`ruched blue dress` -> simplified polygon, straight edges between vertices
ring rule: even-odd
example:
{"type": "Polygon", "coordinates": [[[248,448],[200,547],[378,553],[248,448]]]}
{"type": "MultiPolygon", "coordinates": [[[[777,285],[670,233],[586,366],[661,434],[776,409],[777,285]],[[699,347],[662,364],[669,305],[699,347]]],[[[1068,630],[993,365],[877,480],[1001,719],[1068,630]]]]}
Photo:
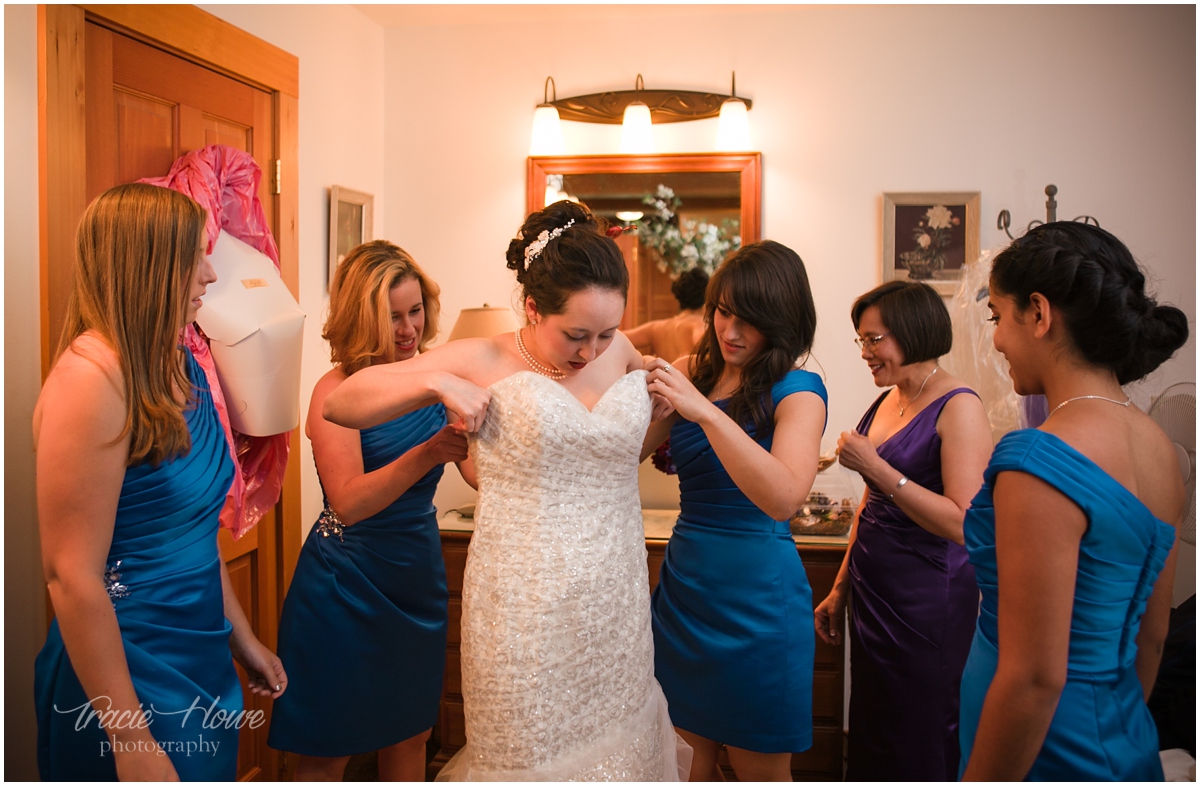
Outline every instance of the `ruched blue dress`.
{"type": "MultiPolygon", "coordinates": [[[[774,521],[751,502],[733,482],[699,425],[680,417],[671,430],[671,448],[681,483],[681,512],[668,543],[652,605],[656,675],[667,698],[672,721],[678,728],[736,747],[764,753],[799,752],[812,745],[812,690],[815,640],[811,589],[787,521],[774,521]]],[[[771,388],[774,405],[793,393],[813,392],[827,402],[826,389],[817,374],[794,369],[771,388]]],[[[755,440],[769,452],[772,437],[755,440]]]]}
{"type": "Polygon", "coordinates": [[[1053,434],[1031,429],[1008,433],[997,445],[984,477],[984,484],[968,512],[963,526],[966,544],[983,598],[977,628],[962,680],[960,735],[963,771],[969,761],[982,707],[998,664],[998,599],[993,490],[998,473],[1009,471],[1025,472],[1051,485],[1078,505],[1087,517],[1087,529],[1081,541],[1070,632],[1067,680],[1044,743],[1026,779],[1065,781],[1163,780],[1157,734],[1134,667],[1137,649],[1135,640],[1146,605],[1174,542],[1174,529],[1158,519],[1129,491],[1082,454],[1053,434]]]}
{"type": "MultiPolygon", "coordinates": [[[[225,617],[217,537],[219,514],[235,470],[202,368],[185,348],[186,367],[195,390],[195,402],[184,410],[192,446],[186,454],[155,466],[143,463],[125,470],[107,562],[106,580],[117,618],[129,671],[139,701],[150,714],[149,729],[182,780],[234,780],[236,773],[239,715],[243,708],[243,696],[228,645],[232,627],[225,617]]],[[[35,702],[37,711],[39,772],[42,780],[117,780],[112,751],[68,658],[56,619],[35,664],[35,702]]]]}
{"type": "MultiPolygon", "coordinates": [[[[355,755],[391,746],[433,726],[441,694],[446,645],[448,593],[433,496],[444,469],[439,464],[381,512],[344,528],[340,535],[319,525],[306,538],[281,615],[278,653],[289,676],[289,688],[274,704],[268,744],[275,749],[322,757],[355,755]]],[[[432,437],[446,424],[445,408],[438,403],[360,432],[364,472],[376,471],[432,437]]]]}

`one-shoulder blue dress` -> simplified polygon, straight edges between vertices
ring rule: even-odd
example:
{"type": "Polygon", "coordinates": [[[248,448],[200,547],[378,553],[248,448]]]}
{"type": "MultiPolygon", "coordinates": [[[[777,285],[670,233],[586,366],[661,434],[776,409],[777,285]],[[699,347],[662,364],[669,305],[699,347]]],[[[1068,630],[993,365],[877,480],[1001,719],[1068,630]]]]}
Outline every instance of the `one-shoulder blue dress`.
{"type": "MultiPolygon", "coordinates": [[[[288,689],[274,704],[268,742],[272,748],[311,756],[336,757],[371,752],[400,742],[434,725],[441,695],[446,646],[448,593],[433,496],[444,469],[439,464],[381,512],[344,528],[340,535],[319,525],[307,536],[281,614],[278,652],[290,679],[288,689]]],[[[446,424],[445,408],[437,403],[360,432],[364,472],[376,471],[432,437],[446,424]]]]}
{"type": "Polygon", "coordinates": [[[1008,433],[996,447],[984,477],[984,484],[966,515],[963,535],[982,595],[979,621],[961,683],[960,739],[962,754],[961,776],[969,761],[982,707],[998,664],[998,598],[993,489],[998,473],[1017,470],[1041,479],[1072,500],[1085,514],[1088,524],[1080,545],[1069,645],[1067,680],[1044,742],[1027,780],[1162,781],[1163,775],[1158,752],[1158,736],[1134,667],[1137,648],[1135,640],[1146,605],[1174,542],[1174,528],[1157,519],[1135,496],[1085,456],[1053,434],[1029,429],[1008,433]]]}
{"type": "MultiPolygon", "coordinates": [[[[787,521],[775,521],[753,504],[733,482],[699,425],[680,417],[671,430],[671,448],[681,482],[681,512],[668,543],[652,605],[656,675],[667,697],[672,722],[679,728],[728,745],[765,753],[800,752],[812,745],[812,692],[815,641],[812,592],[787,521]]],[[[813,392],[827,402],[826,389],[817,374],[794,369],[771,388],[774,406],[793,393],[813,392]]],[[[772,436],[755,440],[769,452],[772,436]]]]}
{"type": "MultiPolygon", "coordinates": [[[[145,463],[127,468],[122,485],[106,567],[106,584],[115,609],[129,671],[140,704],[150,712],[150,731],[183,780],[235,780],[238,742],[238,719],[243,707],[243,696],[228,645],[232,627],[225,617],[217,535],[220,512],[235,472],[225,436],[200,366],[185,348],[186,367],[195,391],[195,401],[183,411],[192,442],[187,454],[155,465],[145,463]]],[[[35,664],[35,700],[38,722],[38,759],[41,780],[117,780],[112,751],[71,665],[56,619],[35,664]]]]}

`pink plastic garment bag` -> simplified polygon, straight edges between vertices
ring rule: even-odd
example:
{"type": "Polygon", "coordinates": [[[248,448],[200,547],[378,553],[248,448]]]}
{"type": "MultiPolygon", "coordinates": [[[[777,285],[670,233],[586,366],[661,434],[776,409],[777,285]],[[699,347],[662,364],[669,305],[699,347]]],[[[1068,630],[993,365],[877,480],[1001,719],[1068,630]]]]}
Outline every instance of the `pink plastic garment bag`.
{"type": "MultiPolygon", "coordinates": [[[[147,178],[140,182],[172,189],[191,197],[207,211],[207,253],[211,251],[221,229],[269,257],[279,270],[279,254],[258,195],[261,170],[250,154],[226,145],[211,145],[179,157],[165,178],[147,178]]],[[[207,340],[192,323],[182,330],[182,339],[204,370],[238,470],[220,515],[220,523],[237,539],[254,526],[279,501],[289,452],[289,432],[266,437],[244,435],[232,429],[226,405],[207,340]]]]}

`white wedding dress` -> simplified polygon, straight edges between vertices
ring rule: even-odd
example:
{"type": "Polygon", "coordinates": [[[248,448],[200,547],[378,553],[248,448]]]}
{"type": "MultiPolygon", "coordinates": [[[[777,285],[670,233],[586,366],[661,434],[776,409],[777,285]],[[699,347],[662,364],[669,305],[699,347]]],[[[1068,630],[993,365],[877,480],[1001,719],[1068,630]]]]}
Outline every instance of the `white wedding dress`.
{"type": "Polygon", "coordinates": [[[691,750],[675,734],[661,689],[655,678],[646,556],[637,480],[640,449],[651,414],[644,373],[637,370],[616,381],[590,412],[562,385],[532,372],[520,372],[494,383],[486,421],[470,442],[480,491],[463,585],[461,659],[467,744],[440,772],[437,780],[679,780],[690,765],[691,750]]]}

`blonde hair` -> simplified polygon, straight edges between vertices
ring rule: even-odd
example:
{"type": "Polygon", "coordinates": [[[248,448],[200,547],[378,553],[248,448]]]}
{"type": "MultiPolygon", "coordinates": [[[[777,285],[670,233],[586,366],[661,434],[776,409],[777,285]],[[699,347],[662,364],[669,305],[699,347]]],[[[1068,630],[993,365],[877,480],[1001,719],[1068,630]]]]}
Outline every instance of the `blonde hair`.
{"type": "Polygon", "coordinates": [[[422,352],[437,335],[440,310],[440,287],[421,269],[407,252],[386,240],[375,240],[353,248],[336,270],[330,292],[329,314],[322,335],[331,345],[331,359],[348,376],[374,363],[395,361],[395,353],[389,296],[392,289],[408,278],[415,278],[420,286],[425,316],[424,328],[417,349],[422,352]]]}
{"type": "Polygon", "coordinates": [[[165,188],[136,183],[117,186],[99,195],[85,210],[77,231],[77,251],[68,305],[56,359],[86,330],[96,333],[117,353],[124,384],[126,419],[119,440],[130,434],[129,466],[144,462],[156,463],[185,454],[192,445],[183,410],[195,397],[178,345],[180,329],[187,314],[191,282],[198,260],[207,212],[187,196],[165,188]],[[178,401],[178,391],[185,393],[185,402],[178,401]]]}

